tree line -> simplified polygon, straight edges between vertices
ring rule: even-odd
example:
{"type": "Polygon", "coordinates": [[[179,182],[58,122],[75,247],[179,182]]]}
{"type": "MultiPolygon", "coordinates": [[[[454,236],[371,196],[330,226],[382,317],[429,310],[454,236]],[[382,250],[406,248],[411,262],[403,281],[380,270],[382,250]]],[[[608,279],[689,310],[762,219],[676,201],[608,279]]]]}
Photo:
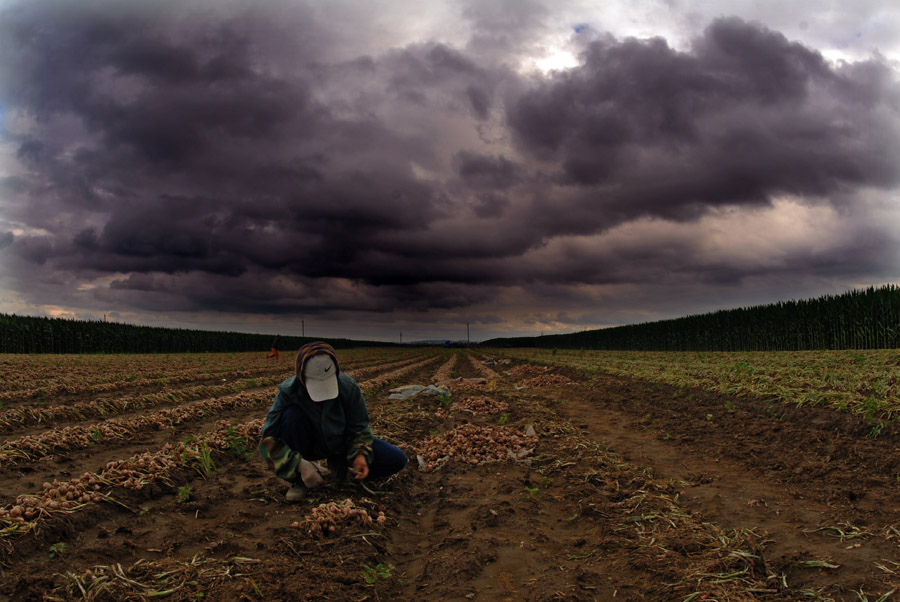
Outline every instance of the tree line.
{"type": "MultiPolygon", "coordinates": [[[[268,351],[275,335],[141,326],[101,321],[92,321],[0,314],[0,353],[179,353],[268,351]]],[[[280,340],[280,350],[293,350],[310,341],[324,340],[336,348],[368,346],[390,346],[390,343],[344,339],[316,339],[308,337],[282,336],[280,340]]]]}
{"type": "Polygon", "coordinates": [[[655,351],[785,351],[800,350],[900,348],[900,287],[892,285],[853,290],[839,295],[827,295],[817,298],[727,310],[660,321],[566,334],[531,337],[499,338],[483,342],[483,346],[655,351]]]}

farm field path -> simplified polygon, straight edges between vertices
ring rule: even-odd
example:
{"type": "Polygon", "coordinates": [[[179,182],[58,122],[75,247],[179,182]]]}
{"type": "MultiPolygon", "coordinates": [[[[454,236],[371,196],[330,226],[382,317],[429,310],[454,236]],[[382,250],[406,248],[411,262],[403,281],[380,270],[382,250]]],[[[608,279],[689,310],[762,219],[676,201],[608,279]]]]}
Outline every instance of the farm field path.
{"type": "MultiPolygon", "coordinates": [[[[399,486],[396,495],[397,526],[391,533],[387,556],[404,583],[390,589],[389,600],[532,600],[571,599],[584,600],[633,599],[626,592],[662,591],[654,573],[633,565],[631,556],[616,557],[600,551],[610,539],[590,518],[595,506],[590,500],[590,486],[576,477],[570,485],[567,475],[546,476],[569,450],[552,450],[542,443],[538,445],[555,456],[539,460],[531,458],[518,462],[494,462],[476,465],[450,460],[434,471],[417,471],[399,486]],[[590,569],[580,565],[582,558],[593,558],[590,569]]],[[[414,401],[424,415],[432,416],[402,434],[415,442],[412,463],[418,462],[418,452],[450,453],[442,443],[428,445],[426,441],[460,428],[476,426],[485,430],[510,428],[518,432],[542,418],[553,419],[549,406],[520,399],[505,380],[479,371],[461,353],[454,373],[462,379],[493,378],[488,386],[451,383],[452,401],[443,408],[433,401],[414,401]],[[498,427],[498,412],[481,413],[457,410],[459,405],[472,398],[507,402],[509,411],[498,427]]],[[[409,403],[386,399],[375,410],[376,416],[387,416],[399,405],[409,415],[409,403]]],[[[546,433],[557,427],[545,423],[546,433]]]]}

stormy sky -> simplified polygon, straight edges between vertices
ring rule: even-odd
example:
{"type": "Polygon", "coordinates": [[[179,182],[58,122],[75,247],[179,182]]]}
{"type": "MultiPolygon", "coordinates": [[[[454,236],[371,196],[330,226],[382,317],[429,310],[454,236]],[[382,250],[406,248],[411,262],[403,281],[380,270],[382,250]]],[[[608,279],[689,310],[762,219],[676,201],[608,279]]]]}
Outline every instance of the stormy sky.
{"type": "Polygon", "coordinates": [[[465,338],[468,323],[472,339],[575,331],[832,293],[900,280],[900,11],[894,2],[656,1],[249,1],[3,0],[0,14],[0,312],[115,320],[129,323],[290,334],[314,336],[402,340],[465,338]]]}

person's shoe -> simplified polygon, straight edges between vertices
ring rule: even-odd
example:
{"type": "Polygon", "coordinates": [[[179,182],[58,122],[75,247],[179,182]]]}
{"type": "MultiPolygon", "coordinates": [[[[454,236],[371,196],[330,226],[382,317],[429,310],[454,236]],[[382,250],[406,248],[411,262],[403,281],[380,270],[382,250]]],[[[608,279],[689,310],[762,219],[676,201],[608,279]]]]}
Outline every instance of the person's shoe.
{"type": "Polygon", "coordinates": [[[293,483],[291,487],[286,494],[286,501],[290,503],[295,503],[304,500],[308,492],[308,488],[303,483],[298,481],[299,482],[293,483]]]}

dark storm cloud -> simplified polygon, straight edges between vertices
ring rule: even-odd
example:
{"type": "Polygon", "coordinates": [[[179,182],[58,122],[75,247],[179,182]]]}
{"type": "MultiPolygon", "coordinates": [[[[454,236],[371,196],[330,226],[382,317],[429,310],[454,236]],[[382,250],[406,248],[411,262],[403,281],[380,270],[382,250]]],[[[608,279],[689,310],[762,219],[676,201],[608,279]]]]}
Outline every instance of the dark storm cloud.
{"type": "Polygon", "coordinates": [[[496,157],[480,155],[466,151],[462,151],[455,156],[455,166],[459,175],[465,183],[475,188],[496,189],[505,189],[521,181],[520,168],[512,162],[503,156],[496,157]]]}
{"type": "MultiPolygon", "coordinates": [[[[704,262],[696,240],[665,247],[651,240],[599,256],[586,252],[541,253],[558,237],[601,234],[642,217],[690,223],[721,207],[765,207],[778,194],[794,194],[808,203],[854,204],[856,189],[897,186],[899,92],[894,72],[877,60],[834,67],[816,52],[764,27],[735,19],[716,20],[688,51],[675,51],[666,41],[601,38],[585,45],[580,67],[546,76],[520,76],[510,66],[513,57],[546,30],[547,7],[536,3],[465,3],[461,10],[473,33],[464,48],[430,39],[351,58],[338,55],[340,20],[328,20],[301,4],[213,5],[208,14],[191,4],[38,1],[8,5],[0,14],[0,93],[6,140],[15,146],[15,172],[0,183],[7,196],[0,249],[12,258],[23,291],[36,266],[66,273],[74,282],[108,276],[113,284],[89,289],[101,301],[150,310],[266,312],[453,309],[488,302],[498,286],[641,282],[674,273],[703,282],[737,281],[763,268],[704,262]]],[[[873,235],[863,250],[841,247],[787,261],[790,270],[821,269],[844,250],[871,264],[897,241],[873,235]]]]}
{"type": "Polygon", "coordinates": [[[397,100],[443,112],[447,111],[462,112],[473,116],[479,121],[487,118],[494,103],[495,72],[479,65],[465,53],[442,44],[429,43],[413,45],[398,51],[392,51],[376,63],[362,63],[367,71],[384,81],[385,90],[397,100]]]}
{"type": "Polygon", "coordinates": [[[583,66],[560,75],[521,96],[509,110],[509,123],[524,149],[554,170],[562,183],[591,191],[588,196],[575,196],[569,206],[571,218],[556,219],[560,206],[553,200],[537,210],[555,230],[590,232],[640,216],[657,216],[674,220],[691,219],[718,205],[765,205],[773,195],[788,193],[824,197],[857,186],[891,187],[898,185],[900,157],[896,80],[887,66],[873,61],[863,66],[833,68],[817,53],[764,28],[735,19],[722,19],[712,24],[690,53],[675,52],[664,40],[596,40],[585,50],[583,66]]]}

